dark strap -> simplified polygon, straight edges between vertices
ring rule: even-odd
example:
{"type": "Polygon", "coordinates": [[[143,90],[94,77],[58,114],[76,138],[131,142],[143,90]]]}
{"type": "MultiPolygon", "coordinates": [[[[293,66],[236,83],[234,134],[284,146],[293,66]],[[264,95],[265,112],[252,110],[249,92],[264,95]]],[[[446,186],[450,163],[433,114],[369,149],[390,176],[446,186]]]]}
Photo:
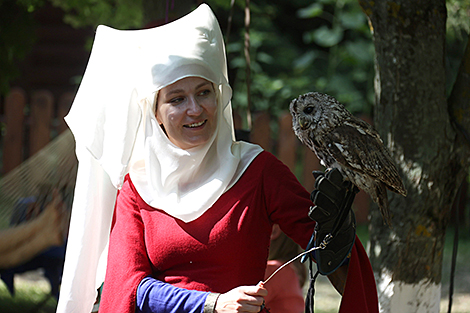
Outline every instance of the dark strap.
{"type": "Polygon", "coordinates": [[[454,288],[454,284],[455,272],[457,256],[458,249],[459,233],[459,219],[458,215],[459,213],[458,206],[458,202],[456,202],[460,199],[463,183],[459,188],[456,199],[453,205],[454,217],[454,236],[452,256],[451,263],[450,280],[449,287],[449,292],[448,313],[452,311],[453,298],[454,288]]]}
{"type": "Polygon", "coordinates": [[[313,263],[312,258],[309,258],[309,276],[310,281],[308,290],[306,295],[305,304],[305,313],[314,313],[314,300],[315,288],[314,286],[319,273],[318,269],[313,275],[313,263]]]}

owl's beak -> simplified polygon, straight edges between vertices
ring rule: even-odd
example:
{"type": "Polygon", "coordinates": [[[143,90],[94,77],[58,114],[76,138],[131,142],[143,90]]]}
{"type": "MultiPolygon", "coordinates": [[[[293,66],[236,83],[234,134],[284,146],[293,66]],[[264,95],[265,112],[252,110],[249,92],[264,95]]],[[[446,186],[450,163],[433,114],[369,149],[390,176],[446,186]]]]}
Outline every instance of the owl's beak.
{"type": "Polygon", "coordinates": [[[298,120],[298,122],[302,130],[304,130],[308,128],[310,124],[308,120],[302,117],[299,117],[298,120]]]}

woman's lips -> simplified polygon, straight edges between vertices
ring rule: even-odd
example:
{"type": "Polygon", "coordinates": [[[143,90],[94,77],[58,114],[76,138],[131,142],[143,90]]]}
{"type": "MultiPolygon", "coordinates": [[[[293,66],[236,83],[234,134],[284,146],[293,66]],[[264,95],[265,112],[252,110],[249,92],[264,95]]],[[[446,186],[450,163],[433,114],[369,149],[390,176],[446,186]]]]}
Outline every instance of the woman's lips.
{"type": "Polygon", "coordinates": [[[207,122],[207,120],[203,120],[203,121],[190,124],[183,125],[183,127],[190,128],[195,128],[199,127],[203,125],[207,122]]]}

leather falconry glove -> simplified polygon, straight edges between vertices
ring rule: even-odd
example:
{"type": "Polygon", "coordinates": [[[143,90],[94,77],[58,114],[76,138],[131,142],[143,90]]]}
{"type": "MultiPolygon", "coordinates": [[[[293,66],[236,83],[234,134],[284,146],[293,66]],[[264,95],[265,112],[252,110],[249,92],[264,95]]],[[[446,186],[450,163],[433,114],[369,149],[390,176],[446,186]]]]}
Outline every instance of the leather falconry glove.
{"type": "Polygon", "coordinates": [[[339,170],[329,168],[324,173],[316,170],[312,173],[316,179],[315,184],[315,188],[311,194],[311,199],[314,205],[310,207],[308,215],[311,219],[317,222],[314,232],[306,250],[313,248],[325,246],[303,257],[302,263],[309,257],[313,257],[317,264],[318,270],[322,275],[329,275],[348,260],[356,235],[356,224],[354,212],[350,209],[356,193],[360,190],[350,182],[344,179],[339,170]]]}

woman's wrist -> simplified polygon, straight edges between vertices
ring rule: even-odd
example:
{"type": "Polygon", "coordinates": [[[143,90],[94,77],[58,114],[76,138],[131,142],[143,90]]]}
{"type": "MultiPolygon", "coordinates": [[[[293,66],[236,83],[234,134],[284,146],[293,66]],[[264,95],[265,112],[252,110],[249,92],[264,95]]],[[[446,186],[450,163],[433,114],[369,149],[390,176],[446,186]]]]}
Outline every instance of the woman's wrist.
{"type": "Polygon", "coordinates": [[[204,309],[203,313],[213,313],[216,305],[217,300],[220,295],[219,293],[209,293],[205,300],[204,309]]]}

